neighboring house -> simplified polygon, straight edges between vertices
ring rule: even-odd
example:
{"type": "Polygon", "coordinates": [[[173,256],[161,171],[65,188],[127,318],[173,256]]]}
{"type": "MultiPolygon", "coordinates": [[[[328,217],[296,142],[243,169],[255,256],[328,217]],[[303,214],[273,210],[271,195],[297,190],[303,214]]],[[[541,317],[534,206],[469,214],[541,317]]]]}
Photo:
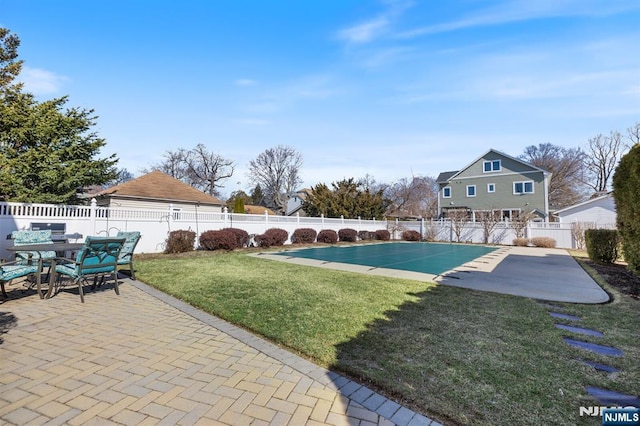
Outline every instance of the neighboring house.
{"type": "Polygon", "coordinates": [[[98,206],[104,206],[128,208],[155,209],[167,209],[171,206],[175,215],[179,214],[181,210],[192,211],[197,207],[200,212],[222,212],[224,202],[160,171],[153,171],[140,177],[102,191],[95,195],[98,206]]]}
{"type": "Polygon", "coordinates": [[[492,149],[459,171],[443,172],[436,178],[439,189],[438,196],[438,213],[440,217],[446,217],[448,210],[467,210],[471,220],[475,220],[475,213],[479,211],[500,211],[503,219],[508,220],[516,217],[522,213],[533,213],[541,220],[549,220],[548,185],[551,173],[496,150],[492,149]]]}
{"type": "Polygon", "coordinates": [[[312,190],[308,188],[304,188],[292,194],[287,203],[286,216],[293,216],[297,214],[302,217],[306,217],[306,213],[302,210],[302,206],[303,202],[307,199],[308,195],[311,194],[312,190]]]}
{"type": "Polygon", "coordinates": [[[557,216],[559,222],[564,223],[576,223],[587,224],[591,227],[602,228],[616,228],[616,211],[613,193],[609,192],[595,197],[588,200],[562,209],[555,212],[554,215],[557,216]]]}
{"type": "Polygon", "coordinates": [[[244,206],[245,214],[264,214],[266,210],[268,215],[276,215],[276,213],[272,210],[266,207],[258,205],[246,205],[244,206]]]}

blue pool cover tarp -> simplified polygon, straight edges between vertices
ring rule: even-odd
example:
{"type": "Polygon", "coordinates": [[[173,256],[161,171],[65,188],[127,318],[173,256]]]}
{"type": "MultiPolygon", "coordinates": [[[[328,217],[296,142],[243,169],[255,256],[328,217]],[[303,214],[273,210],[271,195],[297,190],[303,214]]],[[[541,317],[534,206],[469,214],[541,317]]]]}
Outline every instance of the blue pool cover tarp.
{"type": "Polygon", "coordinates": [[[333,262],[369,266],[373,268],[385,268],[403,270],[438,275],[455,268],[463,264],[496,250],[496,248],[478,245],[407,242],[398,242],[396,243],[366,244],[351,246],[337,246],[310,248],[274,253],[282,256],[311,259],[327,262],[333,262]]]}

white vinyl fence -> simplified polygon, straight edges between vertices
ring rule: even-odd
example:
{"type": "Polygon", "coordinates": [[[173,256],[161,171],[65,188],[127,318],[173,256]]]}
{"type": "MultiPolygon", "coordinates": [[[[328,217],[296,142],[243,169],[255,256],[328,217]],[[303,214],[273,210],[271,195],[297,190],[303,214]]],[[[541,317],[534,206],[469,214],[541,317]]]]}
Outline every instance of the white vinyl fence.
{"type": "MultiPolygon", "coordinates": [[[[198,237],[202,232],[232,227],[244,229],[250,234],[260,234],[271,228],[283,228],[291,235],[297,228],[311,228],[316,230],[352,228],[358,231],[374,231],[387,228],[392,234],[392,239],[400,239],[403,230],[416,230],[423,236],[438,241],[455,241],[456,237],[449,221],[391,221],[314,217],[293,217],[226,213],[204,213],[197,210],[174,212],[171,206],[166,210],[97,207],[94,200],[90,206],[75,206],[0,202],[0,257],[6,259],[12,256],[5,248],[12,245],[10,237],[14,230],[30,229],[33,223],[65,223],[66,234],[78,233],[83,236],[76,241],[81,242],[88,235],[113,236],[119,231],[141,231],[142,237],[136,249],[136,253],[152,253],[163,252],[169,231],[178,230],[193,230],[198,237]]],[[[559,248],[576,248],[577,244],[572,234],[572,225],[561,223],[532,223],[526,230],[526,237],[546,236],[555,239],[559,248]]],[[[490,243],[511,245],[515,235],[508,223],[500,223],[493,232],[490,243]]],[[[481,224],[468,222],[461,234],[461,241],[479,243],[484,241],[481,224]]]]}

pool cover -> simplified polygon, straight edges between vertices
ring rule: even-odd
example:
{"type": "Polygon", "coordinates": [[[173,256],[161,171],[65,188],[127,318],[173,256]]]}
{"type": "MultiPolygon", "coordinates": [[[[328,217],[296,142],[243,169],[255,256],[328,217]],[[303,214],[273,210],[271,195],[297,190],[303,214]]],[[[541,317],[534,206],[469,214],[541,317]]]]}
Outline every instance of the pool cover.
{"type": "Polygon", "coordinates": [[[435,243],[401,242],[397,243],[366,244],[354,246],[335,246],[295,250],[276,253],[282,256],[311,259],[323,261],[370,266],[374,268],[386,268],[438,275],[455,268],[463,264],[496,250],[495,248],[477,245],[451,244],[435,243]]]}

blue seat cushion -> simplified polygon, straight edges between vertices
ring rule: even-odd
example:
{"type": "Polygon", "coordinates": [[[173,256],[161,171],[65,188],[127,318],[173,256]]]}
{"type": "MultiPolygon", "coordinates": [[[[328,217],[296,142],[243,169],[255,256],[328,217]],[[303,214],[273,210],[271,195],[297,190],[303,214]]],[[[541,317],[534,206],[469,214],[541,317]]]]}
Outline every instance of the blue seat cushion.
{"type": "Polygon", "coordinates": [[[4,266],[0,265],[0,281],[7,282],[15,278],[26,276],[37,272],[37,267],[32,265],[13,264],[15,265],[6,265],[4,266]]]}

